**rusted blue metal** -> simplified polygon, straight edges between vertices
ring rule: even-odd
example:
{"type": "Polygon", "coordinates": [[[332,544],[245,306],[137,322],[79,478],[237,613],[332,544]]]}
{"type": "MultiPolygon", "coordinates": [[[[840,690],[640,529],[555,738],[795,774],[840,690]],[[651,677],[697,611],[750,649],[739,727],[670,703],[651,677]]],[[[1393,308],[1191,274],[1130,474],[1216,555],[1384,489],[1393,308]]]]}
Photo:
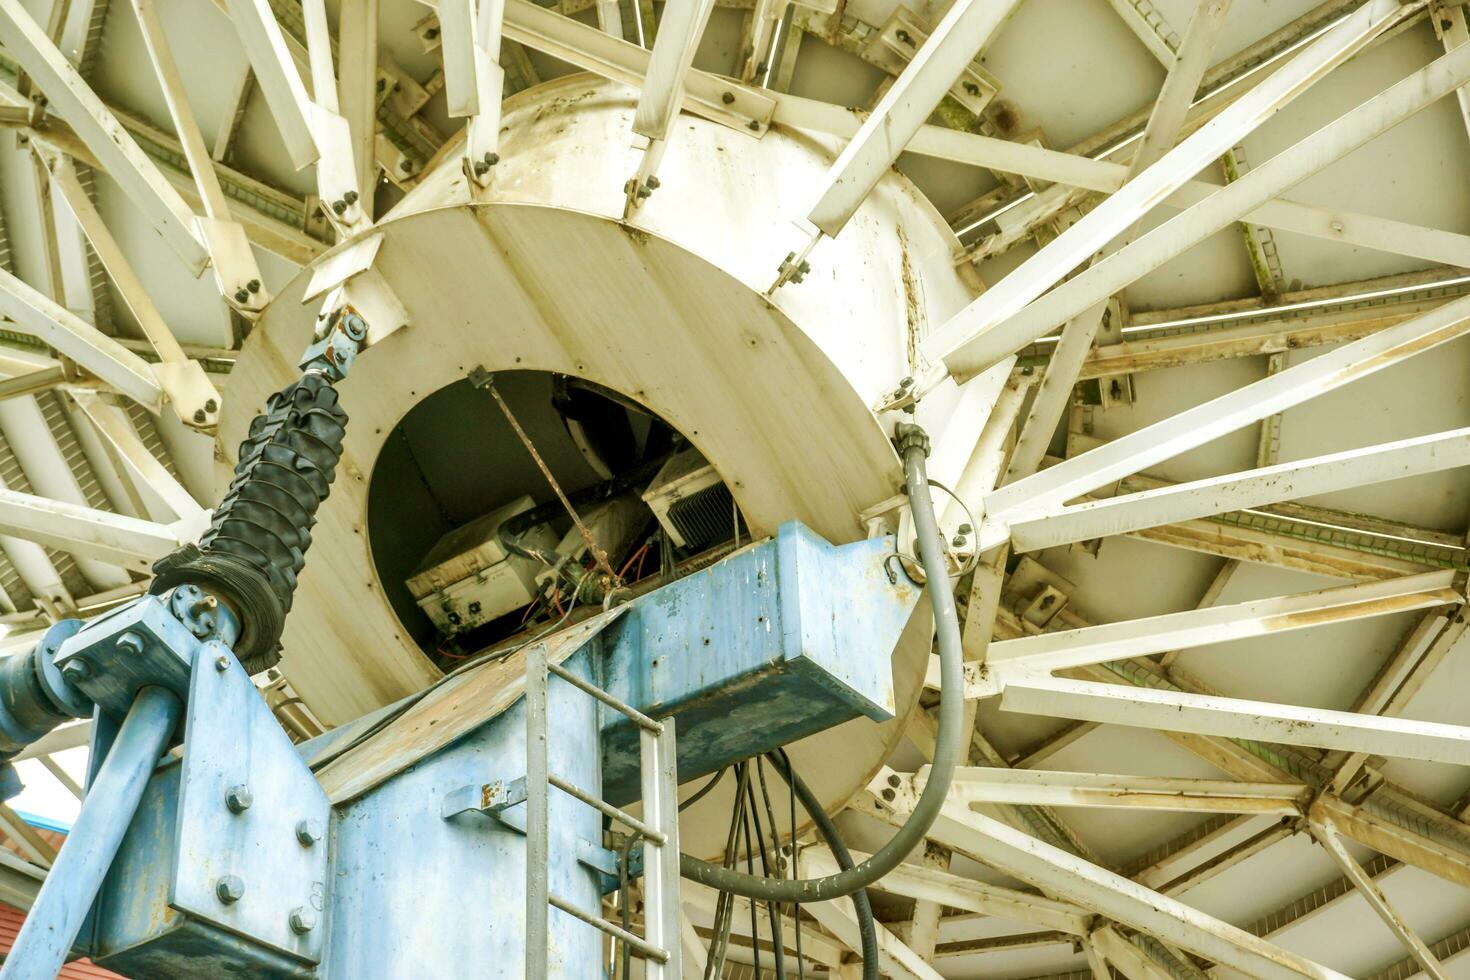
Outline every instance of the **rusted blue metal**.
{"type": "MultiPolygon", "coordinates": [[[[524,793],[505,800],[485,788],[513,786],[527,775],[526,707],[515,657],[468,672],[390,720],[351,727],[316,746],[292,746],[226,645],[174,630],[166,606],[155,601],[108,619],[108,629],[77,634],[66,652],[102,663],[127,657],[116,678],[93,684],[96,698],[111,705],[138,690],[151,663],[177,692],[179,664],[188,665],[182,758],[167,758],[153,771],[77,947],[100,963],[132,975],[162,978],[213,976],[318,977],[327,980],[384,976],[521,977],[525,961],[527,844],[524,793]],[[368,755],[329,795],[305,760],[332,756],[368,755]],[[117,642],[128,631],[141,641],[117,642]]],[[[882,538],[834,548],[799,525],[787,525],[772,539],[543,642],[560,666],[650,717],[676,720],[678,779],[683,780],[862,715],[882,721],[893,714],[891,653],[918,598],[917,587],[885,570],[894,542],[882,538]]],[[[548,686],[548,773],[618,806],[638,798],[638,730],[626,718],[562,679],[548,686]]],[[[604,848],[602,815],[558,789],[551,793],[546,851],[549,891],[582,910],[594,910],[617,870],[617,857],[604,848]]],[[[555,908],[548,922],[548,977],[602,976],[602,935],[555,908]]],[[[113,731],[103,714],[98,731],[113,731]]]]}

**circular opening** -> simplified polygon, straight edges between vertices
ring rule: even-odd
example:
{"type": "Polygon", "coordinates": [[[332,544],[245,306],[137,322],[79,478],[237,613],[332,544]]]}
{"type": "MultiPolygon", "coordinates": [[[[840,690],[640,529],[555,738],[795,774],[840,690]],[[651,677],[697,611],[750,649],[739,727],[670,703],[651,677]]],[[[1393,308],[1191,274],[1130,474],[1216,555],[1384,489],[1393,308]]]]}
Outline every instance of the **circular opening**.
{"type": "Polygon", "coordinates": [[[412,408],[388,436],[375,464],[368,492],[368,543],[383,590],[408,633],[445,670],[496,645],[587,614],[610,597],[646,589],[681,569],[724,553],[745,533],[728,490],[686,438],[634,400],[583,379],[540,371],[499,372],[480,386],[466,378],[434,392],[412,408]],[[568,498],[582,525],[578,528],[556,488],[568,498]]]}

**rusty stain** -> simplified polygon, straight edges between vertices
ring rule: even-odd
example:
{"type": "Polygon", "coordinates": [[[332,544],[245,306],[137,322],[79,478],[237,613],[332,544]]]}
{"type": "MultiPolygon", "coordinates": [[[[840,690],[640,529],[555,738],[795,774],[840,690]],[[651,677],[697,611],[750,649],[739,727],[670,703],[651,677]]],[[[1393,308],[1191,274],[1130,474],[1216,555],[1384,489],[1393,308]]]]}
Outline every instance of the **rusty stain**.
{"type": "Polygon", "coordinates": [[[925,332],[920,293],[921,288],[911,264],[907,236],[901,223],[895,226],[899,248],[902,286],[904,290],[906,333],[906,356],[910,374],[917,374],[919,367],[919,344],[925,332]]]}

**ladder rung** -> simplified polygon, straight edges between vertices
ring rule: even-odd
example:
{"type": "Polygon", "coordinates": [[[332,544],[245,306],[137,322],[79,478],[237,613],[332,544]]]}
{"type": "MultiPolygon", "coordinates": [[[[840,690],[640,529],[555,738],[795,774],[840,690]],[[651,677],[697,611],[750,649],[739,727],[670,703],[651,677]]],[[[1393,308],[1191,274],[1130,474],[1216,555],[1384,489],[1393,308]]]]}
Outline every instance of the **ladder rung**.
{"type": "Polygon", "coordinates": [[[670,952],[653,944],[631,932],[595,916],[590,915],[575,905],[562,899],[554,893],[548,892],[548,901],[550,905],[590,925],[628,945],[635,949],[645,957],[665,964],[670,958],[670,952]]]}
{"type": "Polygon", "coordinates": [[[666,834],[650,827],[638,819],[569,783],[554,774],[548,774],[548,782],[557,789],[598,810],[605,815],[638,832],[641,836],[657,845],[663,845],[667,840],[666,834]]]}
{"type": "Polygon", "coordinates": [[[557,665],[547,662],[548,671],[629,718],[639,726],[655,734],[662,734],[663,725],[619,700],[604,690],[595,686],[557,665]]]}

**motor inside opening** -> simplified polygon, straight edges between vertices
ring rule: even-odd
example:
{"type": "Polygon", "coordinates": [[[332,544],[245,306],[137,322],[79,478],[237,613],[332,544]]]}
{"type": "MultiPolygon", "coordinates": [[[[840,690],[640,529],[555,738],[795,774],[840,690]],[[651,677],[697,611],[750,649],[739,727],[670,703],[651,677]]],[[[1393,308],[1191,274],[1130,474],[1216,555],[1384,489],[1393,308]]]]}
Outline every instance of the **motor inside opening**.
{"type": "Polygon", "coordinates": [[[748,535],[727,486],[685,437],[638,402],[585,379],[538,371],[509,371],[475,385],[468,377],[428,395],[404,416],[384,443],[369,484],[368,541],[380,582],[398,618],[424,652],[445,670],[518,637],[581,618],[612,596],[641,591],[721,557],[748,535]]]}

